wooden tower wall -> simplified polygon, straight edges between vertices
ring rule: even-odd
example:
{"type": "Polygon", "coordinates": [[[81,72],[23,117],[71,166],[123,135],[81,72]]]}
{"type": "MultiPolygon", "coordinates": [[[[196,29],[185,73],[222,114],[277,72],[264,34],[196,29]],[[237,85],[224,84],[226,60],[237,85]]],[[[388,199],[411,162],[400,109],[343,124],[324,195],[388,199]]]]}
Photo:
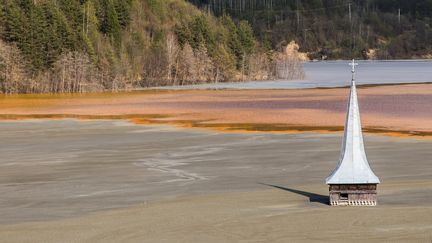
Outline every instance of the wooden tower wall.
{"type": "Polygon", "coordinates": [[[377,184],[334,184],[329,186],[329,193],[330,205],[335,206],[375,206],[377,203],[377,184]]]}

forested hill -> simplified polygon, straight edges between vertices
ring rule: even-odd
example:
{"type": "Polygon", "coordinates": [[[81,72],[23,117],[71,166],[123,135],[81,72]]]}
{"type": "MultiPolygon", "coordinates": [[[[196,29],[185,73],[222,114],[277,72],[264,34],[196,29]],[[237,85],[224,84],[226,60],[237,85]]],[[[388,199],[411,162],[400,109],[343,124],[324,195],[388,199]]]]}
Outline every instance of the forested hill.
{"type": "Polygon", "coordinates": [[[229,16],[216,17],[201,10],[184,0],[0,0],[0,93],[63,92],[79,92],[129,89],[152,86],[186,84],[201,82],[214,82],[245,79],[268,79],[274,77],[275,73],[274,57],[270,49],[255,39],[251,27],[246,20],[234,22],[229,16]]]}
{"type": "Polygon", "coordinates": [[[230,14],[234,19],[247,20],[251,23],[256,34],[262,40],[268,39],[274,47],[281,45],[290,40],[296,40],[300,45],[301,50],[309,53],[312,58],[328,57],[333,59],[358,57],[365,58],[373,56],[382,59],[407,58],[432,58],[432,1],[427,0],[278,0],[191,0],[189,1],[217,15],[230,14]],[[374,49],[368,53],[368,49],[374,49]]]}
{"type": "Polygon", "coordinates": [[[293,40],[299,43],[301,51],[307,52],[310,58],[408,58],[432,57],[432,2],[428,0],[355,0],[350,2],[344,0],[206,0],[125,0],[0,0],[0,93],[69,92],[78,92],[133,89],[142,87],[242,80],[285,78],[301,78],[302,74],[297,61],[296,43],[284,48],[293,40]]]}

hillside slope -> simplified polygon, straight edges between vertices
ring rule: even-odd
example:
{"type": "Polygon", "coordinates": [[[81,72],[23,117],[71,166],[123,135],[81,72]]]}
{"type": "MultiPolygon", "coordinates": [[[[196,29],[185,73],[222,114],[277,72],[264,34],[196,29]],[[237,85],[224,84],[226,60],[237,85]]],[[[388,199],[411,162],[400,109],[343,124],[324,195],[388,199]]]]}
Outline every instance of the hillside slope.
{"type": "Polygon", "coordinates": [[[402,58],[432,58],[432,1],[428,0],[329,0],[252,0],[248,1],[242,0],[188,0],[201,8],[213,13],[218,16],[228,14],[237,20],[248,20],[253,27],[255,34],[262,40],[268,40],[274,48],[285,45],[289,41],[294,40],[301,46],[300,51],[309,53],[310,58],[348,59],[357,58],[397,59],[402,58]]]}
{"type": "Polygon", "coordinates": [[[183,0],[0,0],[0,93],[67,92],[78,92],[131,89],[140,87],[247,79],[269,79],[276,75],[274,57],[270,49],[265,47],[253,37],[253,32],[247,21],[234,22],[230,17],[224,16],[217,18],[201,10],[183,0]]]}

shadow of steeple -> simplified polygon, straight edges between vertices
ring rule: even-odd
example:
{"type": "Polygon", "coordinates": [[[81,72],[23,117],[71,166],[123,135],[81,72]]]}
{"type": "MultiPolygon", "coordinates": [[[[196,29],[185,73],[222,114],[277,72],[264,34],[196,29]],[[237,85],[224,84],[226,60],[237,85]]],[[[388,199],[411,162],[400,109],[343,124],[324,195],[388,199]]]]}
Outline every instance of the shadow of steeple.
{"type": "Polygon", "coordinates": [[[293,189],[276,185],[269,184],[263,183],[259,183],[259,184],[275,188],[290,192],[298,194],[303,196],[308,197],[310,202],[315,202],[327,205],[329,205],[329,197],[325,195],[318,194],[310,192],[293,189]]]}

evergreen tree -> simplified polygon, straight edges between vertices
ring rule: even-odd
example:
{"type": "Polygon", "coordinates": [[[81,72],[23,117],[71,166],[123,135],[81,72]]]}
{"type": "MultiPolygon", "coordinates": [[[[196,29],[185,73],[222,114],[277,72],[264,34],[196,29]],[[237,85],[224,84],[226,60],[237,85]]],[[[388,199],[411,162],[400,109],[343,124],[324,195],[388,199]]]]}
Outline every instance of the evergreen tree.
{"type": "Polygon", "coordinates": [[[102,32],[110,36],[113,42],[114,43],[118,46],[120,45],[121,39],[121,28],[118,15],[114,4],[113,0],[105,0],[107,1],[103,1],[102,8],[103,13],[102,15],[103,17],[101,22],[101,26],[100,28],[102,32]]]}
{"type": "Polygon", "coordinates": [[[32,9],[34,5],[32,0],[17,0],[16,3],[17,1],[19,5],[22,10],[27,14],[29,14],[32,9]]]}
{"type": "Polygon", "coordinates": [[[70,27],[75,30],[79,30],[82,26],[83,14],[81,10],[81,3],[82,3],[86,2],[83,0],[55,0],[54,3],[58,6],[60,10],[67,20],[70,27]]]}
{"type": "Polygon", "coordinates": [[[47,47],[49,43],[50,38],[48,25],[44,13],[40,7],[33,5],[30,10],[28,17],[29,20],[32,20],[29,23],[29,28],[27,38],[25,44],[26,45],[24,54],[29,56],[36,71],[37,70],[48,66],[47,47]]]}
{"type": "Polygon", "coordinates": [[[241,21],[238,28],[238,34],[239,40],[242,46],[243,51],[247,54],[251,54],[254,52],[255,46],[255,39],[253,33],[253,31],[251,27],[247,21],[241,21]]]}
{"type": "Polygon", "coordinates": [[[187,25],[185,24],[178,24],[174,26],[173,30],[177,37],[179,43],[181,47],[188,43],[192,43],[193,40],[192,37],[191,33],[187,25]]]}
{"type": "Polygon", "coordinates": [[[223,25],[227,28],[228,32],[228,43],[227,43],[229,48],[236,58],[236,62],[237,68],[240,68],[242,62],[243,54],[243,50],[242,45],[239,39],[239,36],[237,27],[231,17],[227,16],[223,16],[222,21],[223,25]]]}
{"type": "Polygon", "coordinates": [[[129,25],[130,21],[130,8],[131,0],[116,0],[115,3],[115,7],[118,17],[118,21],[119,23],[123,28],[129,25]]]}
{"type": "Polygon", "coordinates": [[[4,7],[5,9],[5,4],[4,0],[0,0],[0,5],[1,3],[0,8],[0,38],[4,38],[4,34],[5,18],[5,12],[3,11],[5,11],[4,7]]]}
{"type": "Polygon", "coordinates": [[[16,42],[19,47],[21,48],[28,28],[27,24],[28,22],[24,12],[22,10],[14,1],[9,1],[11,2],[6,2],[4,7],[5,11],[5,30],[4,36],[6,40],[12,42],[16,42]]]}
{"type": "Polygon", "coordinates": [[[201,43],[202,45],[203,42],[211,57],[214,53],[215,49],[215,39],[213,34],[210,28],[206,18],[202,15],[198,15],[200,16],[195,17],[190,26],[191,32],[192,41],[190,43],[193,49],[198,49],[201,43]]]}
{"type": "Polygon", "coordinates": [[[48,32],[47,30],[46,37],[47,41],[46,46],[46,60],[47,66],[51,66],[57,59],[61,55],[63,51],[70,50],[75,50],[78,42],[74,33],[68,23],[65,16],[55,3],[51,2],[43,5],[43,9],[46,19],[48,32]]]}
{"type": "Polygon", "coordinates": [[[95,63],[96,63],[97,59],[97,54],[95,48],[97,45],[98,40],[99,36],[98,27],[99,23],[96,15],[97,13],[95,7],[95,5],[93,1],[87,1],[83,6],[83,10],[85,18],[82,36],[85,46],[85,48],[91,60],[95,63]]]}

